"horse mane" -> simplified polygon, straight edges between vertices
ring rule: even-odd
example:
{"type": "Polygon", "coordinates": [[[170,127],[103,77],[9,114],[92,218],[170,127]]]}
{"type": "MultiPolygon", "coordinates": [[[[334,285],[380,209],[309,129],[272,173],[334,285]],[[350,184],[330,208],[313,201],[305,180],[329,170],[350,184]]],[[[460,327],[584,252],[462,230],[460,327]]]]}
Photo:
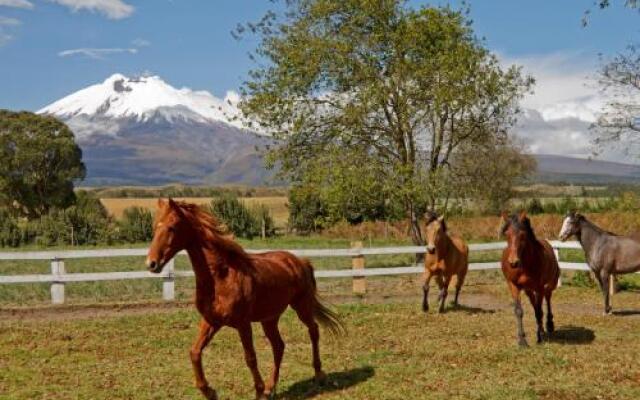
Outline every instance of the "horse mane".
{"type": "Polygon", "coordinates": [[[232,264],[239,267],[250,266],[252,263],[250,256],[238,243],[233,240],[231,234],[226,226],[209,212],[197,205],[180,201],[175,202],[178,207],[179,211],[192,225],[200,234],[204,245],[209,248],[214,247],[221,252],[234,261],[232,264]]]}
{"type": "Polygon", "coordinates": [[[589,220],[581,214],[575,214],[578,219],[578,221],[582,221],[588,225],[593,229],[600,233],[607,234],[613,236],[621,236],[615,233],[604,229],[600,227],[591,221],[589,220]]]}
{"type": "Polygon", "coordinates": [[[513,226],[517,230],[524,230],[532,241],[537,241],[537,238],[533,229],[531,225],[529,217],[525,217],[523,221],[520,221],[519,215],[513,214],[508,217],[508,218],[504,223],[501,230],[502,234],[505,234],[508,227],[513,226]]]}

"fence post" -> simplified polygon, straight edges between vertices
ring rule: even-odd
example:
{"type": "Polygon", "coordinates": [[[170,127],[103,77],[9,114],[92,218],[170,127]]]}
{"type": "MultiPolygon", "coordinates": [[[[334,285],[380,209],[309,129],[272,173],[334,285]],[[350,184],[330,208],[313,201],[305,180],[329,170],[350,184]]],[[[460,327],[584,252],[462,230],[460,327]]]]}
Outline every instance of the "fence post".
{"type": "Polygon", "coordinates": [[[165,273],[163,277],[163,285],[162,289],[163,295],[163,300],[168,301],[173,301],[175,298],[175,276],[174,272],[175,268],[175,257],[169,261],[165,267],[165,273]]]}
{"type": "MultiPolygon", "coordinates": [[[[366,281],[364,275],[359,277],[353,277],[353,281],[352,288],[353,294],[360,295],[366,294],[366,281]]],[[[352,270],[363,270],[365,267],[365,259],[363,255],[352,256],[352,270]]],[[[362,241],[355,241],[351,243],[351,249],[362,249],[363,245],[362,241]]]]}
{"type": "MultiPolygon", "coordinates": [[[[553,250],[555,256],[558,263],[559,265],[560,259],[560,253],[558,248],[554,247],[553,250]]],[[[558,278],[557,287],[561,287],[562,286],[562,282],[561,269],[558,278]]]]}
{"type": "Polygon", "coordinates": [[[53,259],[51,263],[51,273],[53,276],[53,281],[51,285],[51,296],[52,304],[63,304],[65,300],[65,284],[61,280],[59,276],[65,274],[65,270],[64,261],[57,259],[53,259]]]}

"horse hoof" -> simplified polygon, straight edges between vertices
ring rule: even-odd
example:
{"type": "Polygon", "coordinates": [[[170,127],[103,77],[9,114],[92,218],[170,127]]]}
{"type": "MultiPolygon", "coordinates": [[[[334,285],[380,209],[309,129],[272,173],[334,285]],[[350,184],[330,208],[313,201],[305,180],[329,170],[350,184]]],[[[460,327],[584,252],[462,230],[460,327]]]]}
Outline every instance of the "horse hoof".
{"type": "Polygon", "coordinates": [[[548,322],[546,325],[546,329],[549,335],[553,333],[555,330],[555,328],[553,322],[548,322]]]}
{"type": "Polygon", "coordinates": [[[521,348],[525,348],[529,347],[527,341],[524,339],[520,339],[518,342],[518,346],[521,348]]]}
{"type": "Polygon", "coordinates": [[[314,378],[316,384],[322,385],[326,383],[327,381],[327,375],[322,371],[321,371],[317,373],[316,374],[314,378]]]}
{"type": "Polygon", "coordinates": [[[215,390],[208,386],[207,386],[202,389],[201,390],[203,394],[207,400],[218,400],[217,394],[215,390]]]}

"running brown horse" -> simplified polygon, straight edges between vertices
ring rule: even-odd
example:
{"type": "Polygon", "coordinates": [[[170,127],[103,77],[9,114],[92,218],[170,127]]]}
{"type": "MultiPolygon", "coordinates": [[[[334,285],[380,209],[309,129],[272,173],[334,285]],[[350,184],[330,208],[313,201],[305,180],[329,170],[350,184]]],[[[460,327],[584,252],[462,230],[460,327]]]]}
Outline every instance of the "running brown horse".
{"type": "Polygon", "coordinates": [[[454,301],[454,305],[458,305],[459,294],[468,270],[468,256],[469,252],[468,247],[465,242],[461,238],[449,235],[445,221],[444,216],[438,217],[436,213],[426,213],[427,223],[426,231],[427,241],[427,253],[425,259],[425,265],[422,308],[425,313],[429,308],[428,299],[429,287],[432,276],[435,276],[440,290],[439,297],[439,313],[443,312],[450,282],[453,276],[456,275],[456,289],[454,301]]]}
{"type": "Polygon", "coordinates": [[[333,332],[340,332],[343,328],[336,314],[321,303],[318,296],[313,269],[309,261],[301,259],[288,252],[276,251],[250,255],[227,235],[225,227],[197,205],[170,200],[166,201],[159,200],[154,224],[154,235],[146,263],[149,270],[154,273],[160,273],[165,265],[181,250],[186,250],[195,273],[196,287],[195,305],[202,317],[199,328],[199,334],[192,347],[190,354],[197,387],[208,400],[217,399],[216,391],[208,385],[203,369],[202,353],[215,334],[225,325],[234,328],[238,331],[244,351],[245,361],[253,376],[256,398],[265,399],[274,396],[285,345],[278,329],[279,318],[288,306],[292,307],[301,321],[307,326],[312,345],[313,365],[316,380],[323,381],[326,376],[321,367],[318,322],[333,332]],[[265,384],[258,369],[252,334],[251,322],[260,322],[273,351],[274,363],[271,377],[265,384]]]}
{"type": "Polygon", "coordinates": [[[534,309],[537,325],[537,343],[541,342],[544,336],[543,319],[543,297],[546,302],[547,308],[547,317],[546,326],[548,334],[553,333],[554,327],[551,303],[552,292],[556,289],[560,273],[559,266],[552,247],[547,240],[537,240],[529,219],[524,211],[517,215],[508,216],[503,212],[503,223],[501,231],[507,238],[507,248],[502,252],[501,267],[514,301],[514,310],[517,322],[518,345],[527,346],[523,325],[523,311],[519,293],[524,289],[534,309]]]}

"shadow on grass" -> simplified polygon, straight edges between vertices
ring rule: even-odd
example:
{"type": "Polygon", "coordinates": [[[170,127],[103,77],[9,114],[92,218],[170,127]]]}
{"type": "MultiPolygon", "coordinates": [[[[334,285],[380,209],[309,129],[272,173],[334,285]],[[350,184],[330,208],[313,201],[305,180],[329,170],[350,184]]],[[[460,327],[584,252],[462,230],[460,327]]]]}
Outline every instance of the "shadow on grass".
{"type": "Polygon", "coordinates": [[[461,304],[456,305],[450,304],[445,310],[445,312],[461,312],[467,314],[494,314],[496,311],[492,309],[487,309],[478,307],[468,306],[461,304]]]}
{"type": "Polygon", "coordinates": [[[297,382],[292,385],[284,392],[277,395],[278,399],[294,400],[303,399],[309,399],[318,395],[348,388],[363,382],[374,376],[375,372],[373,367],[369,366],[365,366],[344,371],[328,373],[325,384],[319,384],[312,378],[297,382]]]}
{"type": "Polygon", "coordinates": [[[618,316],[633,316],[640,315],[640,310],[636,310],[628,309],[626,310],[622,310],[612,311],[612,314],[618,316]]]}
{"type": "Polygon", "coordinates": [[[594,331],[588,328],[581,327],[575,326],[565,326],[557,329],[549,338],[550,342],[565,344],[573,344],[578,345],[591,343],[595,338],[594,331]]]}

